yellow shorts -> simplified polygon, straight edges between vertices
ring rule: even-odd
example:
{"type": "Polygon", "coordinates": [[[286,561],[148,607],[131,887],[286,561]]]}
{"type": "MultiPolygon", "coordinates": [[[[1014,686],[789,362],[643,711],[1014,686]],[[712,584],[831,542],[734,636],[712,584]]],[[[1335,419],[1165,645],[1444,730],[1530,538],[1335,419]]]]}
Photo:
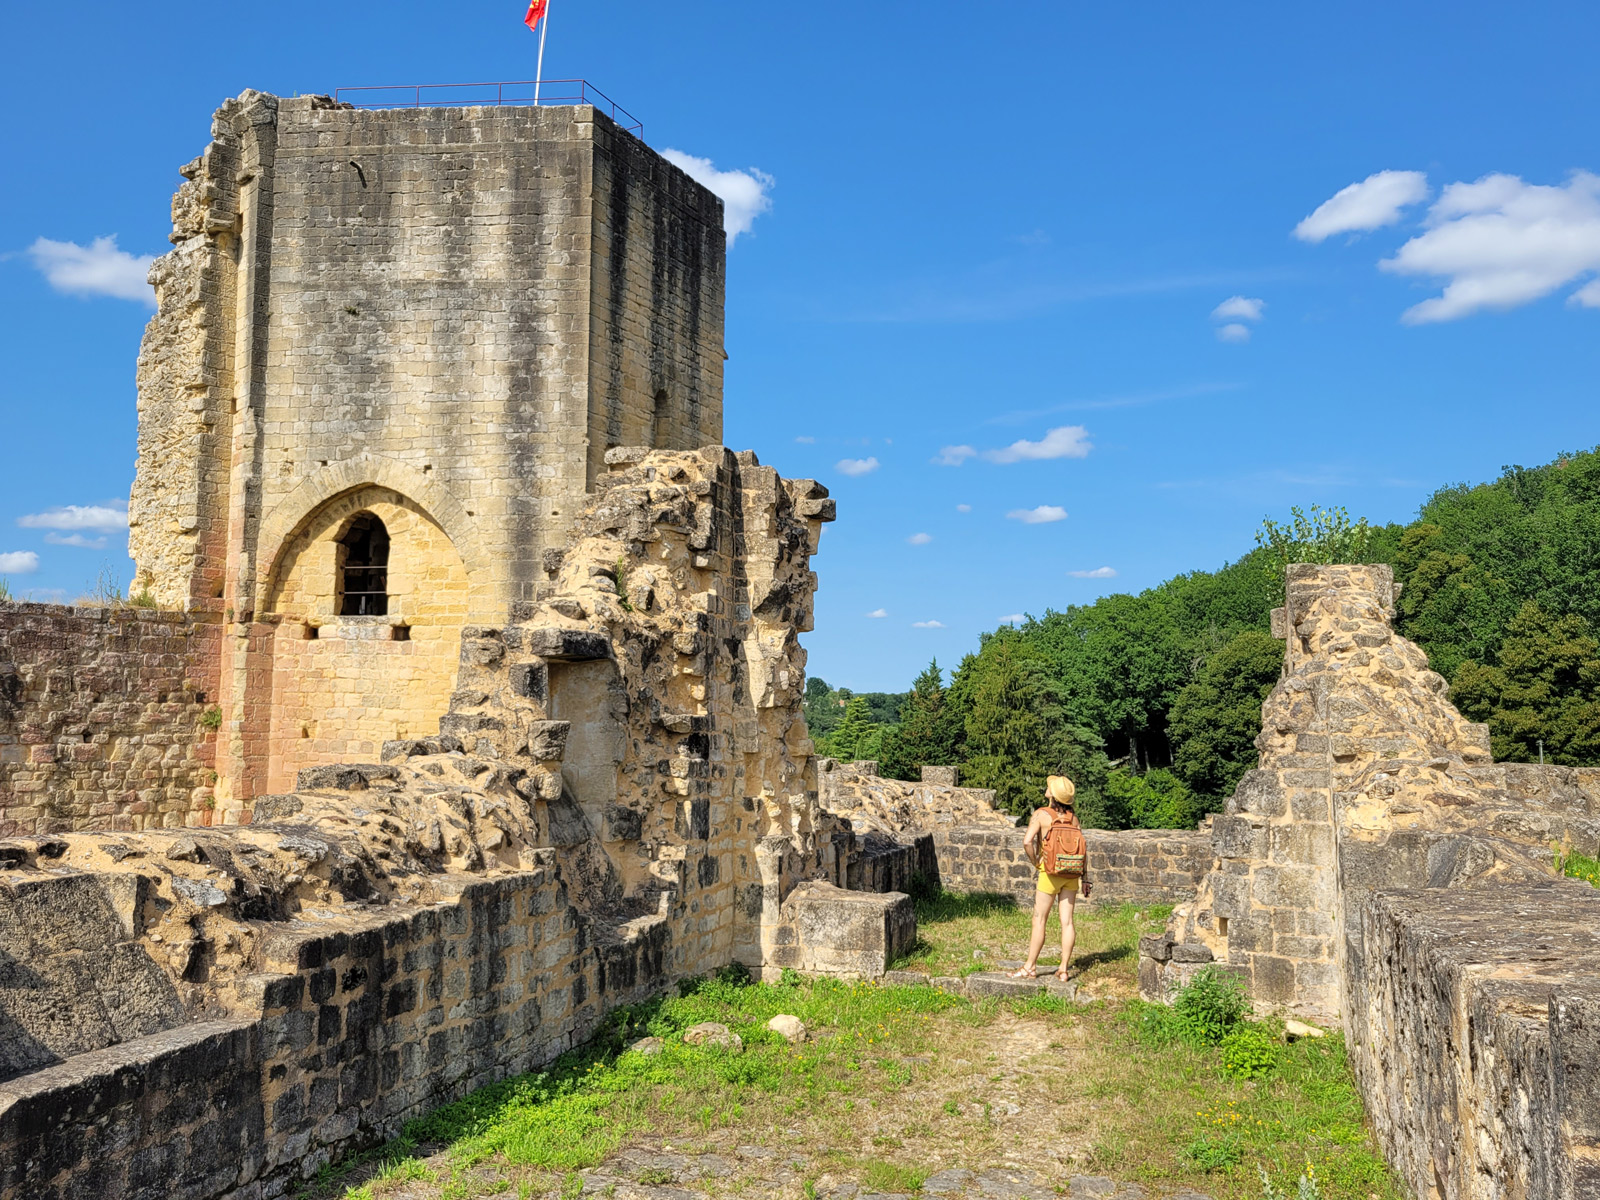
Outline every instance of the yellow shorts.
{"type": "Polygon", "coordinates": [[[1076,876],[1064,875],[1053,875],[1047,872],[1041,867],[1038,875],[1037,892],[1049,895],[1066,894],[1076,896],[1079,891],[1080,878],[1076,876]]]}

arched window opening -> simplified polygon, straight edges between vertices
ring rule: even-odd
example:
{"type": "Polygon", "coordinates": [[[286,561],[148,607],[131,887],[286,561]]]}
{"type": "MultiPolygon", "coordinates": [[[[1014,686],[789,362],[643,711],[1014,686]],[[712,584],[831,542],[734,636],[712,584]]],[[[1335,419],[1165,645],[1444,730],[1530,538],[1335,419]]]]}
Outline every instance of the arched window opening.
{"type": "Polygon", "coordinates": [[[383,522],[374,515],[366,513],[357,517],[340,541],[341,550],[339,616],[387,615],[388,607],[387,579],[390,539],[383,522]]]}

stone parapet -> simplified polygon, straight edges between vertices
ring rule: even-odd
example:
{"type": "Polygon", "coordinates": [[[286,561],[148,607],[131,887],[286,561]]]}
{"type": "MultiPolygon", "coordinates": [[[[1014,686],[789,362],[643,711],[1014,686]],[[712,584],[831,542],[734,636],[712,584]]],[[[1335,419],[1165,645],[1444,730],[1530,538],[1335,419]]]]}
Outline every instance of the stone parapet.
{"type": "Polygon", "coordinates": [[[133,607],[95,608],[0,602],[0,837],[90,829],[137,829],[205,824],[218,817],[213,791],[216,726],[207,720],[214,708],[220,627],[180,614],[133,607]]]}
{"type": "Polygon", "coordinates": [[[1508,1196],[1572,1200],[1600,1195],[1600,977],[1600,890],[1575,881],[1520,888],[1429,889],[1371,896],[1364,905],[1362,970],[1347,981],[1350,1008],[1346,1025],[1350,1059],[1366,1101],[1368,1117],[1388,1161],[1413,1195],[1452,1200],[1496,1200],[1508,1196]]]}
{"type": "Polygon", "coordinates": [[[455,879],[456,896],[433,904],[328,912],[260,929],[259,973],[235,979],[232,1016],[191,1023],[84,1052],[0,1084],[0,1199],[61,1200],[83,1195],[89,1178],[96,1192],[139,1200],[284,1195],[319,1166],[393,1137],[407,1121],[493,1081],[540,1066],[589,1036],[608,1009],[639,998],[660,985],[669,931],[661,920],[621,937],[597,938],[588,920],[569,903],[565,885],[553,864],[482,880],[455,879]]]}

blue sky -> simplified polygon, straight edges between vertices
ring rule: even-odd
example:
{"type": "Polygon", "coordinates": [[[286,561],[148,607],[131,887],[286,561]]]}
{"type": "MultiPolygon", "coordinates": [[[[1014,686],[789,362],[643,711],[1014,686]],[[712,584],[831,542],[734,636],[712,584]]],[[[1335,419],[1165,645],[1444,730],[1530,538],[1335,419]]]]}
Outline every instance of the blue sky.
{"type": "MultiPolygon", "coordinates": [[[[761,207],[729,251],[726,440],[790,475],[818,476],[834,490],[841,518],[824,535],[811,669],[837,685],[898,691],[933,653],[948,667],[999,621],[1217,566],[1249,548],[1260,518],[1298,504],[1341,504],[1376,521],[1408,519],[1433,488],[1600,443],[1600,199],[1595,46],[1600,16],[1592,4],[1110,5],[1059,4],[673,5],[552,0],[546,75],[588,77],[643,119],[650,144],[709,159],[761,207]]],[[[108,565],[125,584],[131,573],[117,516],[134,472],[134,357],[148,309],[103,237],[129,255],[163,252],[177,167],[202,149],[214,105],[247,86],[288,94],[361,84],[528,78],[535,49],[516,0],[495,3],[324,5],[297,20],[283,7],[77,4],[18,8],[9,19],[0,138],[9,184],[0,195],[0,569],[15,590],[71,600],[108,565]]]]}

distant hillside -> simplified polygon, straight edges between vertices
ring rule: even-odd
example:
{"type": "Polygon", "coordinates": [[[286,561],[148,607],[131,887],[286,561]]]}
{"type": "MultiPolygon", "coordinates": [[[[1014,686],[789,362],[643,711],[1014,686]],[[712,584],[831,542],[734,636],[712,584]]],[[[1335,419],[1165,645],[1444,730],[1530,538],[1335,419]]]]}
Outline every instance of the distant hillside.
{"type": "Polygon", "coordinates": [[[966,783],[996,788],[1008,810],[1021,814],[1036,805],[1046,773],[1067,773],[1077,781],[1085,823],[1114,828],[1191,826],[1221,804],[1254,760],[1260,704],[1278,676],[1283,648],[1268,633],[1270,609],[1282,603],[1284,567],[1291,561],[1389,562],[1402,585],[1397,627],[1426,650],[1464,714],[1490,724],[1496,758],[1587,765],[1600,759],[1600,453],[1586,450],[1535,468],[1509,467],[1492,483],[1441,487],[1408,525],[1370,526],[1338,510],[1294,511],[1287,523],[1264,522],[1257,547],[1216,571],[1183,574],[1136,595],[1116,594],[985,633],[946,684],[935,662],[907,693],[854,695],[811,680],[805,713],[823,753],[880,759],[884,772],[911,779],[922,763],[961,764],[966,783]]]}

